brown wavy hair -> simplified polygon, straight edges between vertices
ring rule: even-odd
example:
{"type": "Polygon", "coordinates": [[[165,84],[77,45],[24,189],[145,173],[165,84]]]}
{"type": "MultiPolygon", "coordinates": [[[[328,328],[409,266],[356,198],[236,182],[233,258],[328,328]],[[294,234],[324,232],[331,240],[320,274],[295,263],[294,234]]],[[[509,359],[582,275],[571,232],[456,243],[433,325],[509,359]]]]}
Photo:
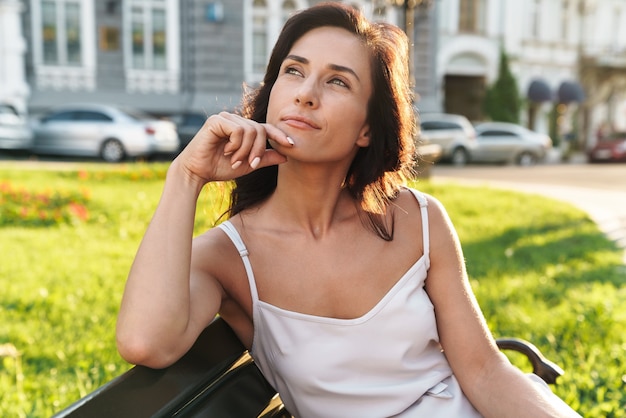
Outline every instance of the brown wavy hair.
{"type": "MultiPolygon", "coordinates": [[[[369,22],[357,8],[336,3],[324,3],[298,12],[288,19],[283,28],[272,52],[263,81],[259,88],[247,92],[243,100],[242,115],[261,123],[266,122],[269,97],[283,61],[296,41],[308,32],[319,27],[334,27],[343,28],[358,37],[369,50],[372,73],[373,92],[368,104],[367,117],[370,129],[370,143],[368,147],[360,148],[348,170],[344,184],[352,196],[361,206],[367,215],[370,225],[378,235],[387,240],[393,239],[393,224],[385,225],[384,215],[389,204],[397,195],[400,189],[413,174],[415,151],[415,140],[417,129],[413,104],[413,92],[409,84],[408,53],[407,36],[396,26],[386,23],[369,22]]],[[[232,216],[262,201],[272,194],[276,187],[278,167],[272,166],[257,170],[235,180],[228,215],[232,216]]]]}

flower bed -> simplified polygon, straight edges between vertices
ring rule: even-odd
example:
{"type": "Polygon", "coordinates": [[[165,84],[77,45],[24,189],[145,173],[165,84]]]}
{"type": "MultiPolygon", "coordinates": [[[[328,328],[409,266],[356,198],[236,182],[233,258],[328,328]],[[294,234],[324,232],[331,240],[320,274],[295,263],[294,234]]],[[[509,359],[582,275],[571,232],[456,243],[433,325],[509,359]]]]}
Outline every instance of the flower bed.
{"type": "Polygon", "coordinates": [[[1,182],[0,187],[0,227],[9,226],[16,226],[39,227],[87,221],[90,215],[87,205],[89,201],[89,193],[86,189],[81,192],[65,190],[32,191],[14,186],[8,182],[1,182]]]}

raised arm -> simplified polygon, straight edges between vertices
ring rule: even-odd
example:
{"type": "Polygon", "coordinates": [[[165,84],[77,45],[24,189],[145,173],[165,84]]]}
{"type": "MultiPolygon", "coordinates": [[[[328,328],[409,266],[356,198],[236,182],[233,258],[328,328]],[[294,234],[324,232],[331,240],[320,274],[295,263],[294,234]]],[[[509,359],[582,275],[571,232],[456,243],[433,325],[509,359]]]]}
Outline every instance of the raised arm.
{"type": "Polygon", "coordinates": [[[270,138],[283,146],[291,146],[291,142],[281,131],[270,125],[257,123],[232,114],[220,113],[209,118],[193,140],[173,162],[168,170],[161,199],[140,245],[128,277],[118,318],[116,334],[119,353],[129,362],[157,368],[164,367],[174,362],[188,350],[204,327],[211,321],[219,310],[224,293],[218,279],[209,267],[192,268],[191,262],[193,230],[197,200],[203,186],[208,182],[230,180],[264,166],[279,164],[285,161],[285,157],[274,150],[265,150],[266,139],[270,138]]]}
{"type": "Polygon", "coordinates": [[[438,330],[441,343],[447,358],[466,396],[484,417],[518,417],[538,418],[549,417],[580,417],[577,413],[551,392],[549,388],[533,381],[510,363],[498,349],[472,292],[466,273],[462,251],[457,235],[443,207],[435,200],[431,198],[429,205],[429,218],[431,231],[431,266],[426,284],[426,288],[435,308],[438,330]]]}

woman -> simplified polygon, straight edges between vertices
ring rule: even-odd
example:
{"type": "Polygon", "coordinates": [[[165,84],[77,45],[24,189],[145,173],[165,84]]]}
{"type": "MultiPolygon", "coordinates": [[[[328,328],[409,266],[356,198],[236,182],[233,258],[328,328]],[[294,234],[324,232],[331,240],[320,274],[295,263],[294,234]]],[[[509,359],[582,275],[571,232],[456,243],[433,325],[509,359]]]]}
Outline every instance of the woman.
{"type": "Polygon", "coordinates": [[[317,6],[294,15],[286,24],[273,51],[263,85],[249,98],[243,116],[225,113],[211,116],[190,144],[170,165],[161,199],[131,268],[118,320],[118,350],[127,361],[160,369],[179,359],[219,312],[249,349],[268,381],[277,389],[290,412],[299,417],[363,417],[424,416],[435,417],[578,416],[560,400],[515,369],[497,349],[469,287],[459,241],[443,207],[434,198],[404,187],[404,180],[411,173],[415,127],[408,77],[406,36],[394,26],[366,21],[357,10],[335,3],[317,6]],[[235,180],[228,220],[192,240],[196,202],[206,182],[235,180]]]}

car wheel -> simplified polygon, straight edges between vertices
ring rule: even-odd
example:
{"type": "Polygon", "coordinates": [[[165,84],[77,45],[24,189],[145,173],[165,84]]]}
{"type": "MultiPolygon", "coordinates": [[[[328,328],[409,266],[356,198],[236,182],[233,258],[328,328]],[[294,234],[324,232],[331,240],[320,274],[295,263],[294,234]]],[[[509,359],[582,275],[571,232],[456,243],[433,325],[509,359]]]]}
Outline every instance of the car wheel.
{"type": "Polygon", "coordinates": [[[537,158],[533,153],[529,152],[522,152],[518,157],[517,161],[518,165],[523,166],[531,166],[536,164],[537,162],[537,158]]]}
{"type": "Polygon", "coordinates": [[[113,139],[108,139],[102,146],[100,155],[102,159],[108,162],[118,162],[122,161],[125,157],[125,151],[123,146],[119,140],[113,139]]]}
{"type": "Polygon", "coordinates": [[[469,156],[468,152],[464,148],[460,147],[454,150],[451,156],[451,161],[453,165],[458,166],[462,166],[466,165],[469,161],[469,156]]]}

